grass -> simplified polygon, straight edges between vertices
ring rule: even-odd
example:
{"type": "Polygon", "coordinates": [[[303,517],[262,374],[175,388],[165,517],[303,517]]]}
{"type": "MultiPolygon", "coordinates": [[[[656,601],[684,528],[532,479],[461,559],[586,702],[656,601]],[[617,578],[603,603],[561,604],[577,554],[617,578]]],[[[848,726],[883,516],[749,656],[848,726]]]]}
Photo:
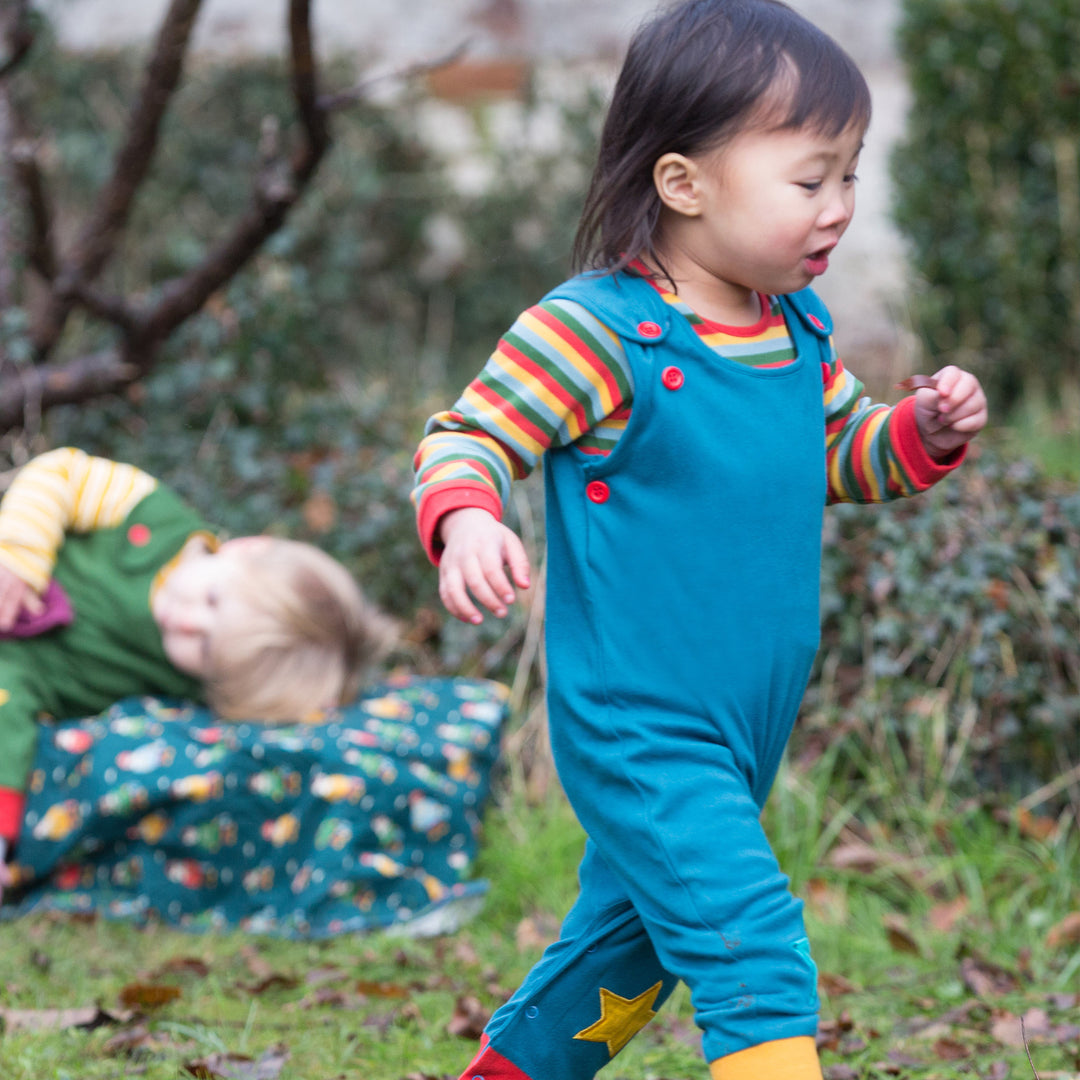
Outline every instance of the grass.
{"type": "MultiPolygon", "coordinates": [[[[161,929],[43,917],[0,926],[0,984],[6,1009],[64,1009],[97,1005],[112,1013],[148,997],[138,986],[176,986],[180,996],[145,1015],[85,1030],[8,1031],[0,1041],[0,1074],[7,1080],[91,1080],[138,1075],[154,1080],[192,1075],[229,1075],[219,1055],[245,1055],[256,1062],[232,1061],[233,1076],[363,1080],[458,1077],[476,1042],[449,1033],[448,1024],[471,1007],[485,1017],[518,984],[573,899],[582,835],[556,785],[528,801],[522,777],[508,773],[487,822],[481,872],[493,885],[484,915],[451,938],[420,941],[374,935],[303,944],[237,935],[191,936],[161,929]],[[278,1074],[274,1048],[281,1045],[290,1056],[278,1074]]],[[[1073,1077],[1080,1063],[1080,945],[1051,946],[1051,930],[1079,907],[1080,836],[1069,813],[1036,829],[975,800],[897,785],[889,768],[853,781],[848,737],[812,761],[785,765],[765,815],[779,858],[807,903],[807,925],[823,980],[822,1037],[826,1077],[1023,1077],[1033,1075],[1019,1035],[1019,1017],[1025,1016],[1032,1058],[1042,1079],[1073,1077]]],[[[604,1073],[612,1080],[680,1080],[704,1077],[688,995],[681,987],[665,1009],[604,1073]]]]}

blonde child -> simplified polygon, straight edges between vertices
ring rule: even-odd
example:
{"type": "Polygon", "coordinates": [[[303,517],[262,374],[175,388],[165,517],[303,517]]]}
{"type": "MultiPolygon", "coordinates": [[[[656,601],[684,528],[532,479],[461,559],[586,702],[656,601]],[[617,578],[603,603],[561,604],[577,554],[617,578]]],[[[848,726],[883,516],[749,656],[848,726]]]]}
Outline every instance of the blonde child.
{"type": "Polygon", "coordinates": [[[353,698],[363,670],[388,640],[388,622],[366,600],[346,569],[321,550],[304,543],[260,536],[223,540],[189,507],[153,477],[133,467],[64,447],[32,459],[16,476],[0,504],[0,634],[0,734],[0,843],[7,852],[17,839],[22,818],[24,783],[33,758],[39,715],[63,718],[93,714],[129,694],[162,694],[205,700],[223,719],[297,720],[353,698]]]}
{"type": "Polygon", "coordinates": [[[523,544],[500,520],[511,483],[544,459],[546,484],[548,705],[552,745],[563,786],[588,835],[577,901],[552,945],[511,1000],[494,1015],[464,1080],[587,1080],[645,1026],[680,978],[688,984],[713,1080],[818,1080],[816,974],[800,913],[758,819],[797,713],[817,645],[821,523],[825,501],[881,502],[925,490],[955,467],[986,420],[985,396],[973,375],[951,366],[894,408],[870,404],[833,349],[829,314],[808,286],[823,273],[853,214],[857,162],[870,116],[869,91],[855,65],[832,40],[777,0],[689,0],[665,9],[635,35],[614,92],[576,245],[577,265],[590,268],[523,313],[453,409],[433,417],[417,454],[417,503],[420,534],[439,571],[440,596],[455,617],[479,623],[483,607],[501,618],[531,575],[523,544]]]}

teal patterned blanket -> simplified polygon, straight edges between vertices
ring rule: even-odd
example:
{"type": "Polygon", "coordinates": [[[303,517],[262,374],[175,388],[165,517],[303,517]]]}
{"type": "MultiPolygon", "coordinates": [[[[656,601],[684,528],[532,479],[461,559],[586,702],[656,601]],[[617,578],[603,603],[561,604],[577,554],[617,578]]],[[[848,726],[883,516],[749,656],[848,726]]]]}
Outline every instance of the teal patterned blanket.
{"type": "Polygon", "coordinates": [[[96,912],[108,917],[142,920],[152,917],[186,929],[238,928],[290,937],[319,937],[382,927],[413,933],[444,932],[475,912],[486,886],[469,878],[508,697],[506,686],[485,680],[399,677],[369,689],[356,704],[328,713],[319,723],[287,726],[219,723],[208,710],[181,702],[147,698],[128,698],[96,717],[42,728],[14,870],[19,884],[4,897],[3,918],[44,910],[96,912]]]}

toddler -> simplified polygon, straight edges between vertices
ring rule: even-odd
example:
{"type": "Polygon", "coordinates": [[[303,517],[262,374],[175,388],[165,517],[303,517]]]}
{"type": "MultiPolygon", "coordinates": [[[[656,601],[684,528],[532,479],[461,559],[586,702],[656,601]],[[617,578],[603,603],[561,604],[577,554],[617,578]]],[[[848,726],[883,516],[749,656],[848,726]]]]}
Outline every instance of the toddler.
{"type": "Polygon", "coordinates": [[[322,551],[305,543],[258,536],[222,541],[192,509],[145,471],[64,447],[34,458],[18,473],[0,504],[0,701],[0,733],[6,753],[0,759],[0,845],[6,855],[19,835],[27,774],[32,763],[40,714],[59,719],[94,714],[120,698],[135,694],[171,695],[204,700],[224,719],[299,720],[354,697],[364,668],[387,643],[389,622],[368,603],[346,569],[322,551]]]}
{"type": "Polygon", "coordinates": [[[858,159],[870,117],[869,89],[853,62],[832,40],[778,0],[688,0],[666,8],[636,34],[615,87],[574,251],[585,269],[521,315],[453,408],[432,418],[416,456],[420,537],[439,568],[439,594],[452,615],[479,623],[484,607],[501,618],[531,575],[523,545],[501,521],[510,486],[543,457],[546,481],[548,710],[552,745],[561,782],[588,836],[576,902],[553,943],[510,1001],[494,1014],[463,1080],[588,1080],[649,1021],[680,979],[688,984],[713,1080],[818,1080],[816,974],[798,902],[777,864],[758,820],[798,711],[817,646],[822,514],[826,501],[880,502],[923,491],[958,466],[966,444],[986,423],[985,397],[974,376],[951,365],[895,407],[870,403],[834,351],[830,315],[811,289],[852,219],[858,159]]]}

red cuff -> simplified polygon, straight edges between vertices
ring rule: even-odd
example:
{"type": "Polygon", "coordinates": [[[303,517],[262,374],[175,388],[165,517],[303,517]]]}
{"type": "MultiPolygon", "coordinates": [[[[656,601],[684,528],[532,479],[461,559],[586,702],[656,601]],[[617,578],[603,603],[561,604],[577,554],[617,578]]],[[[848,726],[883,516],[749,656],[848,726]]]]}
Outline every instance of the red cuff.
{"type": "Polygon", "coordinates": [[[10,788],[0,787],[0,836],[9,841],[9,848],[18,838],[21,831],[25,804],[25,797],[23,793],[10,788]]]}
{"type": "Polygon", "coordinates": [[[968,443],[964,444],[943,460],[936,460],[930,456],[919,433],[915,417],[915,398],[914,394],[901,400],[893,411],[890,427],[891,442],[903,471],[917,490],[921,491],[930,487],[956,468],[966,457],[968,443]]]}
{"type": "Polygon", "coordinates": [[[451,486],[436,488],[424,497],[418,511],[418,529],[421,541],[431,562],[437,565],[441,557],[442,544],[437,535],[439,521],[446,514],[454,510],[470,507],[484,509],[500,521],[502,517],[502,502],[494,490],[478,482],[465,481],[451,486]]]}

